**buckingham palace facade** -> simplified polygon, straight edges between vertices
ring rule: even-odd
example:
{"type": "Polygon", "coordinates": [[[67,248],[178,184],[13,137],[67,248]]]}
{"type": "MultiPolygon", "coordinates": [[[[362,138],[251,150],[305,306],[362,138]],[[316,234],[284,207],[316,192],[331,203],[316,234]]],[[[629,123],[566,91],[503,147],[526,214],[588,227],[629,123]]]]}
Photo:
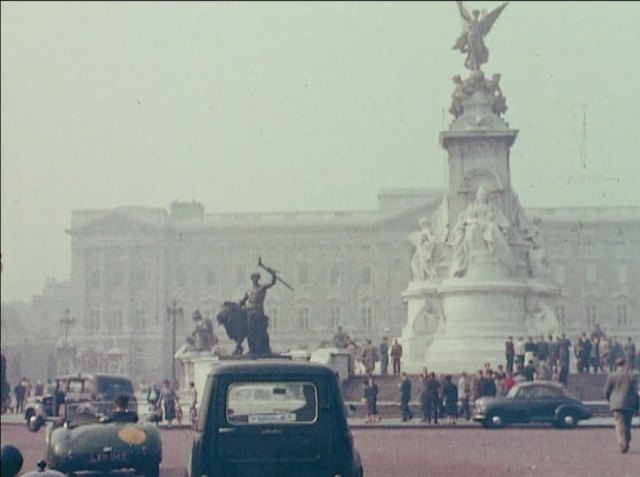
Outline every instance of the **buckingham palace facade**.
{"type": "MultiPolygon", "coordinates": [[[[357,340],[399,337],[406,320],[406,308],[401,295],[411,278],[410,262],[414,247],[407,237],[418,228],[419,218],[431,216],[442,200],[444,191],[428,189],[394,189],[380,191],[377,211],[354,211],[210,214],[198,202],[174,202],[168,211],[163,208],[126,207],[106,210],[75,210],[67,232],[72,238],[72,263],[69,287],[71,313],[77,323],[73,330],[79,362],[84,370],[122,372],[136,379],[155,380],[168,376],[171,368],[173,317],[166,311],[175,301],[182,312],[175,322],[178,347],[193,330],[192,313],[197,309],[214,320],[224,300],[239,300],[250,286],[250,274],[257,270],[258,256],[296,290],[277,285],[269,290],[264,307],[270,318],[271,347],[277,351],[300,348],[313,349],[333,337],[338,325],[357,340]]],[[[637,298],[640,294],[640,207],[615,207],[607,208],[551,208],[525,209],[530,219],[540,223],[550,270],[562,291],[554,306],[562,330],[570,337],[599,323],[606,332],[623,338],[640,336],[640,315],[637,298]]],[[[221,327],[215,333],[232,349],[221,327]]],[[[271,278],[263,272],[263,282],[271,278]]]]}

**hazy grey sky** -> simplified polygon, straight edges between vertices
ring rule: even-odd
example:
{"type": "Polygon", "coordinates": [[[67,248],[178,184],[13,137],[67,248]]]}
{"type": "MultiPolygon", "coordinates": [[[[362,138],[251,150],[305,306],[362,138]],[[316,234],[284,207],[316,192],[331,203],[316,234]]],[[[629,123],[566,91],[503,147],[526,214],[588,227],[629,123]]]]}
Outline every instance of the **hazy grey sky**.
{"type": "MultiPolygon", "coordinates": [[[[467,75],[462,54],[451,49],[462,28],[455,2],[341,3],[54,3],[1,3],[1,242],[4,270],[1,283],[2,302],[28,298],[41,291],[47,275],[66,280],[70,273],[70,238],[64,233],[74,209],[136,205],[167,208],[174,199],[202,201],[208,212],[375,209],[377,192],[384,187],[443,187],[446,170],[437,134],[452,121],[448,111],[455,73],[467,75]]],[[[484,73],[500,72],[508,107],[505,120],[520,133],[511,153],[512,183],[524,206],[640,205],[639,127],[636,89],[640,82],[640,3],[510,2],[486,39],[491,54],[484,73]],[[586,111],[586,143],[583,139],[583,116],[586,111]]],[[[493,9],[499,2],[464,2],[467,8],[493,9]]]]}

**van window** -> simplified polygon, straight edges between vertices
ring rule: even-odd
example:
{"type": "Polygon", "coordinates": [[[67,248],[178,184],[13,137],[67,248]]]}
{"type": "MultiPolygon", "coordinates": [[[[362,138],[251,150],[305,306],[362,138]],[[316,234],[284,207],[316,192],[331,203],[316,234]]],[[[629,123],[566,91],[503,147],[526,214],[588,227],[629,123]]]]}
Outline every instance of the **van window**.
{"type": "Polygon", "coordinates": [[[106,398],[114,397],[121,394],[125,394],[129,395],[133,394],[133,388],[131,383],[128,379],[124,378],[102,377],[97,379],[97,392],[101,394],[106,398]]]}
{"type": "Polygon", "coordinates": [[[318,393],[315,385],[308,382],[239,382],[230,384],[228,388],[225,411],[227,420],[231,425],[291,424],[306,423],[314,423],[317,418],[317,399],[318,393]]]}

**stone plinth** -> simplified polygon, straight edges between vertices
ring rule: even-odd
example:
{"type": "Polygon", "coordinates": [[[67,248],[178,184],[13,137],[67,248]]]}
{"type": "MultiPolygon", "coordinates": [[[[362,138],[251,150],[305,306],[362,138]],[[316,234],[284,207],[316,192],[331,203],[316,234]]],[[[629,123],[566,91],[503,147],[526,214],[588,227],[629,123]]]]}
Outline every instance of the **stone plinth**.
{"type": "MultiPolygon", "coordinates": [[[[403,361],[405,370],[417,374],[425,366],[434,371],[456,373],[475,370],[488,361],[495,367],[499,363],[505,363],[504,346],[507,336],[527,336],[531,334],[557,333],[557,328],[545,328],[538,324],[531,324],[530,303],[557,295],[559,290],[533,280],[469,279],[446,279],[435,285],[413,283],[403,295],[408,304],[409,320],[400,340],[404,348],[403,361]]],[[[554,317],[549,316],[549,323],[553,326],[554,317]]]]}

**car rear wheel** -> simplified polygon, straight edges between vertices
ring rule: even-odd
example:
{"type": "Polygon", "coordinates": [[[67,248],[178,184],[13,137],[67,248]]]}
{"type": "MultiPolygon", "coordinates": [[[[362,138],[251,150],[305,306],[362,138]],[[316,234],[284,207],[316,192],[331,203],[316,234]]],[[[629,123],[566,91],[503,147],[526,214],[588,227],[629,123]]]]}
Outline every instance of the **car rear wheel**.
{"type": "Polygon", "coordinates": [[[486,428],[492,428],[497,429],[505,427],[506,421],[504,415],[500,412],[496,411],[492,411],[487,414],[484,422],[486,428]]]}
{"type": "Polygon", "coordinates": [[[567,429],[572,429],[576,427],[578,423],[578,420],[575,414],[570,411],[565,411],[560,413],[558,417],[558,421],[559,427],[567,429]]]}
{"type": "Polygon", "coordinates": [[[37,432],[43,424],[42,420],[40,417],[36,416],[33,414],[31,414],[28,419],[27,422],[27,426],[29,430],[33,432],[37,432]]]}

